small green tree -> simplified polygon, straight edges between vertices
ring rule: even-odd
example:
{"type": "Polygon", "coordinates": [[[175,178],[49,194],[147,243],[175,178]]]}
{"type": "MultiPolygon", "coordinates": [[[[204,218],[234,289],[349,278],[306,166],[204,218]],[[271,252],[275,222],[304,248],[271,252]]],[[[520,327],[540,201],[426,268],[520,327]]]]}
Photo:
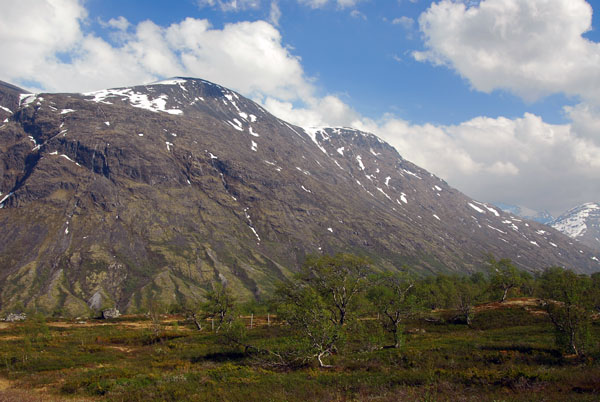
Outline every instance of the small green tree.
{"type": "Polygon", "coordinates": [[[368,292],[368,297],[372,304],[376,307],[382,327],[393,336],[393,348],[399,348],[401,345],[401,327],[403,322],[417,311],[419,307],[418,299],[415,290],[415,281],[405,274],[383,274],[376,279],[375,284],[368,292]]]}
{"type": "Polygon", "coordinates": [[[490,257],[489,261],[490,267],[490,280],[492,289],[501,291],[502,296],[500,302],[504,302],[506,299],[510,290],[519,288],[525,282],[525,275],[514,265],[510,259],[501,259],[497,261],[494,257],[490,257]]]}
{"type": "Polygon", "coordinates": [[[454,309],[458,314],[456,318],[470,326],[475,314],[474,304],[479,301],[484,292],[487,282],[483,281],[480,275],[476,274],[470,277],[438,275],[433,280],[429,280],[424,282],[426,304],[434,308],[454,309]]]}
{"type": "Polygon", "coordinates": [[[203,303],[197,300],[188,300],[182,308],[185,314],[187,319],[192,321],[198,331],[203,331],[203,319],[205,318],[205,314],[203,310],[203,303]]]}
{"type": "Polygon", "coordinates": [[[308,286],[297,286],[294,282],[280,287],[277,292],[280,298],[277,311],[278,317],[288,323],[300,336],[297,351],[297,359],[306,362],[316,358],[320,367],[332,367],[325,364],[322,359],[337,352],[337,344],[343,336],[344,327],[339,324],[338,317],[333,315],[329,305],[315,289],[308,286]]]}
{"type": "Polygon", "coordinates": [[[350,254],[339,253],[334,256],[309,256],[297,278],[302,282],[314,289],[321,297],[330,311],[332,319],[336,321],[339,326],[343,326],[348,318],[348,312],[356,308],[352,303],[357,299],[357,295],[365,291],[367,284],[367,276],[370,272],[369,263],[366,259],[350,254]]]}
{"type": "Polygon", "coordinates": [[[470,326],[475,315],[475,304],[481,294],[481,288],[468,277],[457,277],[454,282],[455,292],[456,292],[455,299],[455,307],[458,311],[467,325],[470,326]]]}
{"type": "Polygon", "coordinates": [[[235,304],[235,298],[230,289],[220,282],[213,283],[212,289],[207,292],[205,296],[206,300],[202,307],[204,313],[204,317],[215,321],[216,324],[215,331],[218,332],[224,324],[230,324],[235,318],[234,310],[235,304]]]}
{"type": "Polygon", "coordinates": [[[456,291],[453,278],[447,275],[439,274],[421,280],[417,289],[419,296],[422,300],[425,306],[431,309],[431,310],[452,308],[455,304],[456,295],[456,291]]]}
{"type": "Polygon", "coordinates": [[[555,329],[556,339],[557,344],[563,351],[578,355],[584,354],[590,340],[589,328],[592,317],[594,294],[595,290],[592,286],[592,281],[588,276],[578,275],[571,271],[560,267],[552,267],[545,270],[540,279],[540,289],[544,307],[555,329]]]}
{"type": "Polygon", "coordinates": [[[349,327],[347,322],[354,318],[354,313],[357,309],[357,301],[366,288],[369,269],[369,262],[363,258],[348,254],[337,254],[333,256],[312,256],[308,257],[299,274],[295,276],[294,280],[288,283],[281,284],[277,292],[278,304],[278,316],[285,321],[300,334],[300,347],[298,351],[305,360],[317,359],[321,367],[328,367],[322,359],[337,352],[337,345],[344,336],[349,327]]]}

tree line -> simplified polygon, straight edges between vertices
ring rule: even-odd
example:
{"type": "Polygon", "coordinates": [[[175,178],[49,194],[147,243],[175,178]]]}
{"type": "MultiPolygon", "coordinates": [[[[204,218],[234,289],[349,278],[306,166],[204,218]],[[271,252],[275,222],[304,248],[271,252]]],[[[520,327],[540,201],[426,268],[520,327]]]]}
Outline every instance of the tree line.
{"type": "Polygon", "coordinates": [[[407,321],[419,317],[471,326],[476,313],[475,305],[492,302],[505,303],[509,297],[520,296],[535,297],[553,325],[557,347],[564,353],[582,356],[598,346],[598,340],[591,337],[590,326],[600,313],[600,272],[587,277],[560,267],[551,267],[533,275],[517,268],[511,260],[488,258],[486,271],[466,275],[439,275],[427,277],[417,277],[406,268],[396,272],[375,273],[368,259],[356,255],[340,253],[332,256],[309,256],[298,273],[288,280],[279,284],[275,293],[268,303],[269,309],[276,312],[278,320],[291,328],[297,336],[294,345],[278,350],[264,350],[248,343],[245,325],[237,319],[239,305],[230,289],[217,282],[207,294],[205,302],[187,309],[188,315],[200,331],[209,319],[215,332],[220,332],[227,342],[243,346],[246,350],[264,355],[280,363],[317,361],[321,367],[328,367],[324,359],[338,352],[341,345],[360,334],[369,334],[361,340],[377,348],[399,348],[403,345],[404,326],[407,321]],[[431,315],[433,310],[444,314],[431,315]]]}

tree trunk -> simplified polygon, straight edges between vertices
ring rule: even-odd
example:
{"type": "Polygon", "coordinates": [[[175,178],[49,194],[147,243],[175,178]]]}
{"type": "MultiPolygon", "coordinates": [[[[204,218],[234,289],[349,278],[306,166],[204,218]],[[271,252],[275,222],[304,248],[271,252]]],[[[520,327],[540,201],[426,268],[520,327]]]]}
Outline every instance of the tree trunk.
{"type": "Polygon", "coordinates": [[[500,302],[504,302],[506,300],[508,292],[511,289],[509,288],[505,288],[503,294],[502,298],[500,302]]]}
{"type": "Polygon", "coordinates": [[[398,329],[397,326],[393,332],[394,340],[394,348],[399,348],[400,346],[400,338],[398,334],[398,329]]]}
{"type": "Polygon", "coordinates": [[[572,330],[570,332],[570,341],[572,350],[576,356],[579,356],[579,351],[576,344],[575,336],[575,332],[576,331],[572,330]]]}
{"type": "Polygon", "coordinates": [[[329,352],[320,352],[317,357],[317,358],[319,362],[319,366],[322,368],[331,368],[334,366],[324,364],[322,360],[323,357],[329,354],[329,352]]]}
{"type": "Polygon", "coordinates": [[[197,330],[201,331],[202,329],[202,325],[196,317],[194,315],[193,320],[195,325],[197,329],[197,330]]]}

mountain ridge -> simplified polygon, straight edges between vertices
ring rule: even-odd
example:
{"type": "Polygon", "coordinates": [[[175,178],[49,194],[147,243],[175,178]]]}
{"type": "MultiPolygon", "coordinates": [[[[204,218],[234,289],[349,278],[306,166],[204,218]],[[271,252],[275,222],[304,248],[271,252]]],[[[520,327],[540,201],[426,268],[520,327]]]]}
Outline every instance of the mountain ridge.
{"type": "Polygon", "coordinates": [[[303,129],[276,118],[259,105],[233,91],[201,79],[179,77],[146,85],[97,91],[83,94],[20,94],[17,105],[0,128],[0,208],[0,311],[20,305],[73,314],[108,305],[135,312],[153,300],[166,304],[181,304],[202,298],[212,281],[226,281],[241,298],[262,298],[272,290],[275,282],[291,275],[309,253],[355,252],[371,257],[377,270],[395,270],[406,264],[418,272],[473,272],[481,269],[487,253],[514,259],[523,269],[535,271],[549,265],[567,265],[579,272],[594,272],[599,266],[595,254],[550,228],[501,212],[492,206],[471,199],[438,178],[401,157],[394,148],[372,134],[346,128],[303,129]]]}

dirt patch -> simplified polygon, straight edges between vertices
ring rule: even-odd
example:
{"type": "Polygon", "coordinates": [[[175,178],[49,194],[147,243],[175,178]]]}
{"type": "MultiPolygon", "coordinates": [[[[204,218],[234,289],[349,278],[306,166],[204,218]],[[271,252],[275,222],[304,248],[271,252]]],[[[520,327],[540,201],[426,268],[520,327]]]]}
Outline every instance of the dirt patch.
{"type": "Polygon", "coordinates": [[[541,300],[536,298],[518,298],[514,299],[509,299],[503,302],[493,302],[480,305],[476,306],[476,310],[494,310],[512,307],[520,307],[539,308],[541,304],[541,300]]]}
{"type": "Polygon", "coordinates": [[[24,337],[18,336],[0,336],[0,340],[5,341],[20,340],[24,337]]]}
{"type": "Polygon", "coordinates": [[[12,383],[8,380],[3,378],[0,378],[0,391],[3,391],[9,388],[10,388],[11,384],[12,383]]]}
{"type": "Polygon", "coordinates": [[[50,322],[46,325],[53,327],[63,328],[84,327],[93,327],[111,325],[115,325],[119,323],[106,323],[88,322],[84,323],[64,322],[50,322]]]}
{"type": "Polygon", "coordinates": [[[120,346],[115,346],[112,345],[108,346],[104,346],[107,348],[120,351],[126,353],[130,353],[134,350],[132,348],[120,346]]]}
{"type": "Polygon", "coordinates": [[[5,322],[0,322],[0,330],[2,329],[6,329],[10,328],[10,324],[5,322]]]}

